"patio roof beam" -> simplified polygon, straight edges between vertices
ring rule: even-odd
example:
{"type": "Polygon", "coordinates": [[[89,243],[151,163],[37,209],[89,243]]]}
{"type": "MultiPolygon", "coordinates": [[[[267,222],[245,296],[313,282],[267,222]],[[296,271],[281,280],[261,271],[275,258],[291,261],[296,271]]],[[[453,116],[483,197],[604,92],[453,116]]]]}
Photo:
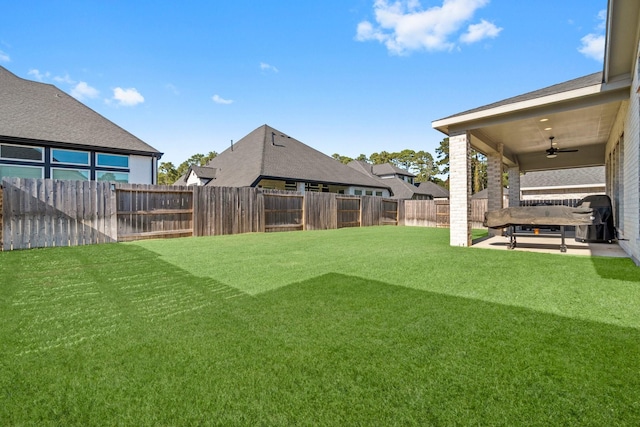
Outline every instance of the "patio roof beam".
{"type": "Polygon", "coordinates": [[[540,117],[551,114],[558,113],[586,108],[608,103],[622,101],[628,99],[629,95],[630,86],[627,85],[620,88],[581,98],[574,98],[552,103],[539,105],[521,109],[514,109],[493,115],[488,113],[480,115],[470,114],[469,117],[461,116],[447,124],[434,122],[434,127],[440,130],[446,129],[449,133],[458,133],[464,131],[472,131],[480,128],[508,123],[514,121],[540,117]]]}
{"type": "Polygon", "coordinates": [[[504,145],[493,140],[479,130],[470,131],[471,137],[471,144],[473,148],[487,155],[493,153],[498,153],[502,152],[502,162],[509,167],[513,167],[518,165],[517,155],[516,157],[509,148],[504,145]]]}

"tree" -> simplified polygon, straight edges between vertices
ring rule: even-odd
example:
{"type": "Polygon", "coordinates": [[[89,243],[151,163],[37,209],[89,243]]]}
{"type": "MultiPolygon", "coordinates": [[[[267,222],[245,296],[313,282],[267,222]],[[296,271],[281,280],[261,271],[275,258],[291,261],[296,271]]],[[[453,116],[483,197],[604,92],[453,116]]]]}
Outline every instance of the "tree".
{"type": "Polygon", "coordinates": [[[158,183],[162,185],[170,185],[176,182],[178,178],[185,174],[191,166],[205,166],[213,159],[217,156],[217,152],[211,151],[206,155],[198,153],[191,156],[190,158],[183,162],[176,168],[172,162],[162,162],[159,167],[158,174],[158,183]]]}
{"type": "Polygon", "coordinates": [[[332,158],[333,158],[344,164],[347,164],[353,160],[352,158],[345,156],[339,155],[338,153],[334,153],[332,156],[332,158]]]}
{"type": "Polygon", "coordinates": [[[379,153],[374,153],[370,155],[369,159],[372,164],[376,164],[393,163],[393,158],[392,154],[386,151],[382,151],[379,153]]]}
{"type": "Polygon", "coordinates": [[[158,176],[158,184],[163,185],[170,185],[174,183],[180,176],[172,162],[162,162],[159,167],[158,176]]]}
{"type": "Polygon", "coordinates": [[[435,150],[437,157],[437,165],[439,168],[439,173],[447,176],[447,180],[448,182],[449,168],[449,138],[445,137],[440,143],[440,145],[435,150]]]}
{"type": "Polygon", "coordinates": [[[415,182],[425,182],[430,181],[435,182],[436,180],[435,175],[439,174],[439,170],[434,160],[432,155],[428,152],[424,151],[419,151],[415,153],[414,160],[413,171],[416,175],[415,182]]]}

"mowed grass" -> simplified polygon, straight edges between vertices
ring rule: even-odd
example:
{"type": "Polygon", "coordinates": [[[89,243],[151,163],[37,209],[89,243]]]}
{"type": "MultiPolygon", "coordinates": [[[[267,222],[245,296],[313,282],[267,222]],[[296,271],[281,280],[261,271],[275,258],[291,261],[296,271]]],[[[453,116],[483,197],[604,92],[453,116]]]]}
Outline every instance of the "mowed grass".
{"type": "Polygon", "coordinates": [[[145,241],[134,243],[0,253],[0,425],[595,425],[640,425],[640,270],[629,260],[449,247],[447,230],[401,227],[370,228],[145,241]]]}

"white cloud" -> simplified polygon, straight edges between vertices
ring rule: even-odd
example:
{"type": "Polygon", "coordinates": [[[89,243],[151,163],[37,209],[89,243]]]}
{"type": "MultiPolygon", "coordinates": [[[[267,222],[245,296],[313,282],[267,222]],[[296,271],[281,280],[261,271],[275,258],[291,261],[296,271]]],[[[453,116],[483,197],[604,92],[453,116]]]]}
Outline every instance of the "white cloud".
{"type": "Polygon", "coordinates": [[[69,75],[68,74],[64,74],[66,75],[61,77],[59,76],[57,76],[53,77],[53,80],[59,83],[75,84],[75,81],[71,79],[69,75]]]}
{"type": "Polygon", "coordinates": [[[169,83],[165,85],[165,88],[171,92],[175,95],[179,95],[180,93],[180,92],[177,88],[177,87],[170,83],[169,83]]]}
{"type": "Polygon", "coordinates": [[[597,16],[598,20],[600,21],[597,27],[600,30],[605,30],[606,28],[607,11],[608,10],[604,9],[600,11],[599,12],[597,16]]]}
{"type": "Polygon", "coordinates": [[[212,99],[213,101],[218,104],[224,104],[226,105],[231,104],[235,101],[231,100],[223,99],[223,98],[216,94],[212,96],[212,99]]]}
{"type": "Polygon", "coordinates": [[[0,62],[10,62],[11,60],[8,54],[0,50],[0,62]]]}
{"type": "Polygon", "coordinates": [[[276,67],[266,63],[261,62],[260,65],[261,70],[274,71],[272,72],[278,73],[279,71],[276,67]]]}
{"type": "Polygon", "coordinates": [[[99,95],[99,91],[96,89],[90,86],[85,82],[81,81],[76,86],[71,89],[71,95],[78,100],[82,100],[88,98],[97,98],[99,95]]]}
{"type": "Polygon", "coordinates": [[[48,72],[42,73],[37,69],[30,69],[27,74],[32,76],[37,79],[37,80],[42,81],[50,76],[50,73],[48,72]]]}
{"type": "MultiPolygon", "coordinates": [[[[472,19],[475,12],[488,4],[490,0],[443,0],[442,6],[436,6],[424,9],[418,0],[398,0],[391,3],[387,0],[374,0],[375,25],[367,20],[359,23],[357,29],[356,40],[361,41],[373,40],[384,44],[391,53],[398,54],[404,54],[416,50],[438,51],[454,49],[456,43],[452,40],[466,22],[472,19]]],[[[502,29],[484,20],[479,24],[469,26],[467,33],[460,37],[465,43],[473,43],[489,37],[496,37],[502,29]]]]}
{"type": "Polygon", "coordinates": [[[477,42],[486,38],[494,38],[498,36],[502,29],[491,23],[483,19],[479,24],[473,24],[468,27],[467,32],[460,37],[461,42],[469,44],[477,42]]]}
{"type": "Polygon", "coordinates": [[[126,106],[134,106],[144,102],[144,97],[134,88],[123,89],[117,86],[113,91],[114,93],[113,100],[117,101],[119,105],[126,106]]]}
{"type": "Polygon", "coordinates": [[[591,33],[581,38],[581,45],[578,49],[579,52],[589,58],[602,62],[604,58],[605,42],[605,36],[603,33],[606,27],[606,10],[601,10],[597,16],[599,23],[596,28],[598,32],[591,33]]]}
{"type": "Polygon", "coordinates": [[[587,57],[599,61],[603,61],[604,56],[605,42],[605,36],[603,35],[588,34],[581,39],[582,46],[577,50],[587,57]]]}

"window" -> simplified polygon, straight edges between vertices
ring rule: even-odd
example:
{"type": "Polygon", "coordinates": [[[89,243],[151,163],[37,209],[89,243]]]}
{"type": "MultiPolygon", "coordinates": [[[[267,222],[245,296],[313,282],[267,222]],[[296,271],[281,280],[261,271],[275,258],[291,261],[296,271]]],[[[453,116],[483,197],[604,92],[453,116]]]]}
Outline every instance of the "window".
{"type": "Polygon", "coordinates": [[[98,171],[96,174],[96,181],[113,181],[117,182],[128,183],[128,179],[129,175],[128,173],[118,172],[111,172],[98,171]]]}
{"type": "Polygon", "coordinates": [[[26,166],[4,165],[0,165],[0,179],[6,177],[29,178],[43,178],[43,167],[26,166]]]}
{"type": "Polygon", "coordinates": [[[376,191],[375,195],[381,197],[383,196],[383,192],[381,191],[376,191]]]}
{"type": "Polygon", "coordinates": [[[97,166],[107,167],[122,168],[128,168],[129,165],[128,162],[129,159],[128,156],[97,153],[97,166]]]}
{"type": "Polygon", "coordinates": [[[52,149],[52,163],[64,163],[82,165],[89,165],[89,153],[87,152],[76,151],[56,149],[52,149]]]}
{"type": "Polygon", "coordinates": [[[368,196],[372,196],[373,195],[373,191],[371,190],[366,190],[365,194],[368,196]]]}
{"type": "Polygon", "coordinates": [[[56,168],[52,168],[52,179],[65,180],[76,180],[85,181],[89,180],[89,170],[66,169],[56,168]]]}
{"type": "Polygon", "coordinates": [[[5,144],[0,144],[0,158],[8,159],[23,160],[43,162],[43,155],[44,149],[41,147],[33,147],[21,146],[5,144]]]}
{"type": "Polygon", "coordinates": [[[354,195],[362,195],[362,190],[354,190],[354,195]]]}

